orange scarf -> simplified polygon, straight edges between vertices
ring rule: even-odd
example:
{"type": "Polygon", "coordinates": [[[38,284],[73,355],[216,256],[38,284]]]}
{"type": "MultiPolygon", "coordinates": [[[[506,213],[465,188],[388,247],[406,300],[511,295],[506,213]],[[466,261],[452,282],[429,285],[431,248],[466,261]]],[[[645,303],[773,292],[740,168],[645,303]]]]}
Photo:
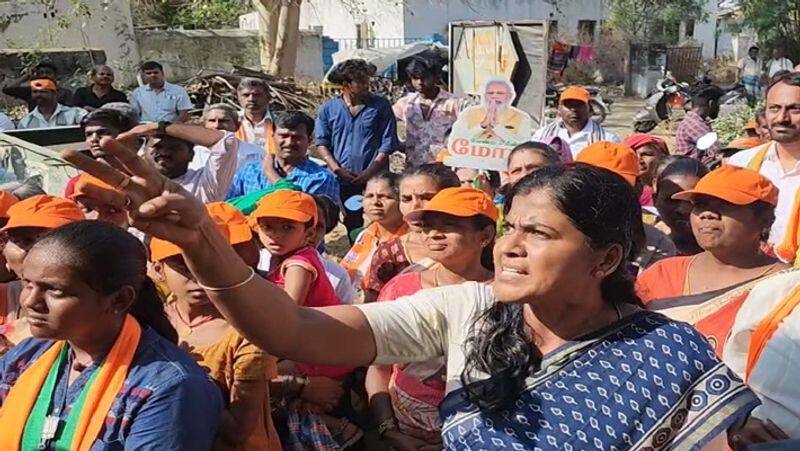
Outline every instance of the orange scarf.
{"type": "MultiPolygon", "coordinates": [[[[81,412],[70,449],[80,451],[88,451],[97,439],[114,400],[122,388],[141,337],[141,328],[136,320],[128,314],[117,338],[100,368],[87,396],[81,412]]],[[[57,341],[21,374],[9,393],[0,411],[0,450],[16,451],[20,448],[23,432],[38,395],[51,368],[64,345],[66,341],[57,341]]]]}
{"type": "MultiPolygon", "coordinates": [[[[781,243],[776,243],[773,250],[776,256],[785,262],[795,262],[797,259],[798,250],[800,250],[800,190],[797,191],[792,208],[792,213],[787,224],[785,235],[781,243]]],[[[768,151],[772,143],[770,142],[761,147],[748,165],[748,169],[754,170],[760,172],[761,167],[768,151]]]]}
{"type": "MultiPolygon", "coordinates": [[[[274,155],[277,148],[277,143],[275,139],[274,128],[272,120],[267,120],[265,134],[265,138],[263,146],[265,151],[270,154],[274,155]]],[[[238,139],[243,142],[248,142],[246,136],[243,123],[237,130],[234,135],[238,139]]],[[[242,118],[242,121],[248,120],[246,118],[242,118]]]]}
{"type": "Polygon", "coordinates": [[[758,325],[755,329],[751,337],[747,359],[745,374],[746,380],[749,380],[750,375],[768,341],[773,335],[785,318],[789,316],[800,302],[800,286],[793,289],[788,296],[771,311],[758,325]]]}
{"type": "Polygon", "coordinates": [[[360,235],[340,263],[349,273],[352,281],[359,284],[363,288],[365,288],[368,278],[369,269],[372,258],[378,245],[395,238],[402,236],[408,232],[408,224],[405,223],[394,232],[390,232],[378,223],[374,222],[367,227],[360,235]]]}

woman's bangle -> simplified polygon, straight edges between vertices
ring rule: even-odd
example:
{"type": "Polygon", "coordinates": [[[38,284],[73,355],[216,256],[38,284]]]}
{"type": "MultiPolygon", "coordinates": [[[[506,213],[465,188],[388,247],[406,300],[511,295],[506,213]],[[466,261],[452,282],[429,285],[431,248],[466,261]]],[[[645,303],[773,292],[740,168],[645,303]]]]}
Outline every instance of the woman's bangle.
{"type": "Polygon", "coordinates": [[[248,277],[243,281],[233,285],[225,287],[211,287],[201,284],[199,281],[198,284],[204,290],[217,292],[224,291],[232,290],[243,286],[247,284],[255,278],[255,270],[251,267],[249,267],[250,273],[248,277]]]}

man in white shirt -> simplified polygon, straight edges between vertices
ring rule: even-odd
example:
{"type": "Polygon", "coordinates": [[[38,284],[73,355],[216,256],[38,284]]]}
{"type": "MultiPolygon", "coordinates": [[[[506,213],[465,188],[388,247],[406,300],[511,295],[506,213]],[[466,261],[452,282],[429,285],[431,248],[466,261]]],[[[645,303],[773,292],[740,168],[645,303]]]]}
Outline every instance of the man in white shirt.
{"type": "Polygon", "coordinates": [[[131,94],[131,106],[139,113],[141,122],[158,122],[162,121],[175,122],[186,122],[189,117],[189,111],[194,107],[185,89],[179,86],[165,82],[163,68],[158,62],[148,61],[143,64],[141,68],[146,85],[137,87],[131,94]]]}
{"type": "Polygon", "coordinates": [[[47,79],[35,79],[30,82],[31,86],[31,98],[36,107],[19,121],[19,129],[47,128],[52,127],[79,125],[82,119],[87,113],[85,110],[75,107],[69,107],[58,103],[57,96],[57,85],[53,80],[47,79]]]}
{"type": "Polygon", "coordinates": [[[752,45],[748,51],[748,55],[741,59],[738,64],[737,79],[743,84],[748,95],[754,99],[761,96],[761,79],[763,75],[763,62],[759,55],[759,48],[752,45]]]}
{"type": "Polygon", "coordinates": [[[775,76],[776,73],[783,71],[792,71],[794,67],[794,63],[785,56],[785,51],[779,47],[774,49],[773,54],[773,58],[767,62],[767,75],[770,79],[775,76]]]}
{"type": "Polygon", "coordinates": [[[765,114],[767,125],[772,141],[763,145],[737,153],[728,160],[729,164],[757,170],[779,188],[778,204],[775,210],[776,218],[770,233],[769,243],[778,244],[782,242],[787,233],[796,233],[796,231],[787,231],[787,226],[794,209],[800,207],[795,205],[795,198],[800,185],[800,73],[791,73],[780,77],[767,88],[765,114]]]}
{"type": "Polygon", "coordinates": [[[161,173],[178,184],[205,203],[222,201],[230,187],[236,169],[238,141],[231,133],[200,126],[159,122],[139,125],[126,134],[129,138],[143,137],[147,138],[143,151],[161,173]],[[189,165],[193,158],[195,144],[208,148],[210,154],[205,166],[190,169],[189,165]]]}
{"type": "MultiPolygon", "coordinates": [[[[226,131],[234,133],[237,131],[240,125],[240,118],[237,110],[229,105],[220,103],[211,105],[207,107],[203,117],[203,123],[205,128],[226,131]]],[[[236,170],[249,163],[262,161],[265,153],[263,148],[251,143],[239,140],[238,146],[237,165],[236,170]]],[[[211,154],[208,148],[201,146],[194,146],[194,157],[189,166],[190,169],[198,169],[205,166],[211,154]]]]}
{"type": "Polygon", "coordinates": [[[533,134],[532,141],[541,141],[546,138],[556,136],[569,145],[574,160],[585,147],[595,142],[601,141],[620,142],[620,138],[614,133],[606,129],[591,119],[589,104],[591,96],[587,90],[580,87],[572,86],[563,91],[559,99],[558,114],[559,118],[552,123],[542,127],[533,134]]]}

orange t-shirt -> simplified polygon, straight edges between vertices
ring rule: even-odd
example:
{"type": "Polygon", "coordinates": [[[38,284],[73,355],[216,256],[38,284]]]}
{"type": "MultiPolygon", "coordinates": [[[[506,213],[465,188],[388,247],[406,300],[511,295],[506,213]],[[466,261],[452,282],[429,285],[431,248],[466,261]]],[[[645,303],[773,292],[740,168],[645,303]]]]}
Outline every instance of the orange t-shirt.
{"type": "Polygon", "coordinates": [[[645,304],[647,304],[655,300],[669,298],[683,295],[689,266],[692,260],[693,256],[679,256],[665,259],[654,264],[639,274],[636,283],[636,292],[645,304]]]}

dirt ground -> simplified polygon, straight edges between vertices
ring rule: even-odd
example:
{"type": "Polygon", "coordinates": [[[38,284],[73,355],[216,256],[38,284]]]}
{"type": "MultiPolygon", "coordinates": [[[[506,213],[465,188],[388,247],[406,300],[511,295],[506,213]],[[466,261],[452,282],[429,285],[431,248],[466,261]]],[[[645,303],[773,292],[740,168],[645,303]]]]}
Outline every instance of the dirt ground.
{"type": "MultiPolygon", "coordinates": [[[[644,106],[644,100],[637,97],[616,97],[611,108],[611,112],[607,117],[603,125],[618,134],[622,139],[634,133],[633,128],[633,118],[638,110],[644,106]]],[[[329,253],[338,257],[342,257],[350,247],[344,226],[340,224],[336,229],[326,236],[326,243],[329,253]]],[[[662,124],[650,133],[655,135],[664,137],[667,141],[671,149],[674,147],[674,129],[675,123],[671,124],[662,124]]],[[[395,167],[398,158],[393,158],[392,170],[397,172],[400,168],[395,167]]]]}

